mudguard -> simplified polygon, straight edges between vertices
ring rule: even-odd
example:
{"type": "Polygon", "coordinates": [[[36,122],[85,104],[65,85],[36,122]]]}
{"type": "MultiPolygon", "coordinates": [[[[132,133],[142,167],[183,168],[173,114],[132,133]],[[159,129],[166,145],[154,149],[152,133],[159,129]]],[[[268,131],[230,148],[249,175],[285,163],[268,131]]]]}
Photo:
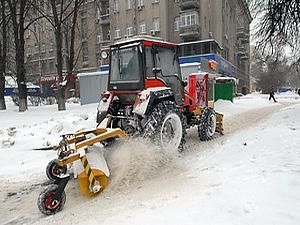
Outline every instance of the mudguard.
{"type": "Polygon", "coordinates": [[[175,96],[171,88],[163,87],[158,87],[156,88],[149,88],[143,91],[138,95],[137,100],[134,106],[133,111],[135,113],[141,116],[144,116],[149,114],[154,105],[161,101],[166,100],[174,100],[174,96],[175,96]]]}
{"type": "Polygon", "coordinates": [[[97,119],[96,119],[98,124],[99,124],[106,118],[108,111],[112,98],[113,97],[111,93],[108,92],[104,94],[109,95],[109,97],[108,98],[104,97],[102,97],[98,105],[97,110],[98,110],[97,113],[97,119]]]}

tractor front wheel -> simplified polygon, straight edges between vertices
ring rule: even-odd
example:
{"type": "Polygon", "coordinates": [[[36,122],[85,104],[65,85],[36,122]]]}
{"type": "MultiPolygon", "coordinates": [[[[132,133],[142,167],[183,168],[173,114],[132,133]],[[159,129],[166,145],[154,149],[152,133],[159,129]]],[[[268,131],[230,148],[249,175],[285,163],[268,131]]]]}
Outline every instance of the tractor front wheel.
{"type": "Polygon", "coordinates": [[[211,139],[215,133],[216,129],[216,114],[214,110],[210,108],[205,108],[200,116],[198,127],[198,134],[201,141],[207,141],[211,139]]]}
{"type": "Polygon", "coordinates": [[[62,193],[60,197],[56,200],[54,200],[54,196],[57,189],[58,189],[58,185],[54,184],[50,185],[39,195],[39,196],[37,204],[39,209],[43,214],[47,215],[51,215],[61,211],[65,203],[66,199],[66,195],[64,191],[62,193]]]}

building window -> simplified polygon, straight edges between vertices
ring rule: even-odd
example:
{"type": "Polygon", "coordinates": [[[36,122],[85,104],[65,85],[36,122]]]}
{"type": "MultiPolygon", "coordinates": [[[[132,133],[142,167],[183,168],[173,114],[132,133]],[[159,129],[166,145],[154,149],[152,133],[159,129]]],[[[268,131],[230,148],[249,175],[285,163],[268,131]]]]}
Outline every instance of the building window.
{"type": "Polygon", "coordinates": [[[117,39],[121,38],[121,30],[120,29],[116,29],[115,32],[115,37],[114,35],[115,39],[117,39]]]}
{"type": "Polygon", "coordinates": [[[127,10],[132,9],[132,0],[127,0],[127,10]]]}
{"type": "Polygon", "coordinates": [[[110,41],[111,39],[110,29],[107,33],[107,40],[110,41]]]}
{"type": "Polygon", "coordinates": [[[158,18],[153,18],[153,30],[156,31],[160,31],[160,19],[158,18]]]}
{"type": "Polygon", "coordinates": [[[127,35],[128,37],[133,36],[133,27],[127,27],[127,35]]]}
{"type": "Polygon", "coordinates": [[[39,70],[39,66],[36,62],[33,66],[33,74],[36,74],[40,72],[39,70]]]}
{"type": "Polygon", "coordinates": [[[101,35],[97,35],[97,40],[96,38],[97,44],[99,44],[101,43],[101,35]]]}
{"type": "Polygon", "coordinates": [[[144,5],[144,0],[138,0],[138,7],[143,7],[144,5]]]}
{"type": "Polygon", "coordinates": [[[33,24],[33,30],[36,34],[37,30],[37,26],[36,22],[34,23],[33,24]]]}
{"type": "Polygon", "coordinates": [[[55,41],[51,40],[49,42],[49,52],[52,52],[54,49],[54,42],[55,41]]]}
{"type": "Polygon", "coordinates": [[[179,31],[180,25],[180,17],[175,17],[174,26],[174,31],[179,31]]]}
{"type": "Polygon", "coordinates": [[[54,61],[50,61],[49,64],[49,69],[50,71],[49,72],[51,73],[55,71],[55,65],[54,61]]]}
{"type": "Polygon", "coordinates": [[[37,43],[35,43],[35,49],[34,54],[36,54],[40,53],[40,51],[39,44],[37,43]]]}
{"type": "Polygon", "coordinates": [[[159,0],[152,0],[153,5],[155,3],[159,3],[159,0]]]}
{"type": "Polygon", "coordinates": [[[196,12],[187,12],[189,13],[185,13],[181,15],[181,26],[184,27],[188,26],[197,25],[198,23],[198,13],[196,12]]]}
{"type": "Polygon", "coordinates": [[[145,34],[147,32],[146,29],[146,23],[141,23],[139,27],[140,27],[140,34],[145,34]]]}
{"type": "Polygon", "coordinates": [[[45,24],[42,20],[41,22],[41,26],[40,24],[41,28],[41,32],[44,32],[45,30],[45,24]]]}
{"type": "Polygon", "coordinates": [[[89,42],[83,42],[82,45],[82,50],[83,62],[87,62],[89,59],[88,43],[89,42]]]}
{"type": "Polygon", "coordinates": [[[47,73],[48,72],[47,68],[47,64],[44,60],[44,62],[42,62],[42,73],[47,73]]]}
{"type": "Polygon", "coordinates": [[[42,44],[41,48],[41,52],[44,53],[46,53],[46,45],[44,44],[42,44]]]}
{"type": "Polygon", "coordinates": [[[26,51],[27,49],[27,53],[26,56],[28,57],[32,55],[32,49],[29,47],[27,47],[26,51]]]}
{"type": "Polygon", "coordinates": [[[101,13],[100,8],[97,8],[97,18],[99,21],[101,17],[101,13]]]}
{"type": "Polygon", "coordinates": [[[114,0],[114,6],[113,4],[114,11],[115,13],[119,12],[120,8],[119,10],[119,0],[114,0]]]}
{"type": "Polygon", "coordinates": [[[81,35],[83,39],[87,37],[88,33],[88,27],[87,18],[85,17],[86,18],[82,18],[81,23],[81,35]]]}

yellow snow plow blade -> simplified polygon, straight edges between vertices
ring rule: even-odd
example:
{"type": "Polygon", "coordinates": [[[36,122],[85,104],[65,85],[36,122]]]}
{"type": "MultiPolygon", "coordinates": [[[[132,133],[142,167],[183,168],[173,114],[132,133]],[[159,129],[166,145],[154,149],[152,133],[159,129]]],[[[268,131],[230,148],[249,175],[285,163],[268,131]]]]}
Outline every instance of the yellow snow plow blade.
{"type": "Polygon", "coordinates": [[[81,193],[87,196],[93,196],[102,191],[106,188],[108,181],[108,177],[99,169],[94,169],[93,167],[92,172],[92,173],[95,179],[100,185],[100,190],[97,192],[90,190],[90,180],[85,171],[81,173],[78,177],[79,185],[81,193]]]}
{"type": "Polygon", "coordinates": [[[68,157],[63,159],[57,160],[57,165],[62,166],[67,165],[71,163],[78,163],[74,161],[76,161],[80,159],[81,163],[82,169],[78,176],[79,186],[80,186],[80,190],[83,194],[88,196],[92,196],[102,191],[106,188],[108,181],[109,172],[104,158],[99,155],[95,156],[96,155],[90,156],[92,160],[94,163],[92,164],[91,165],[86,156],[91,154],[89,153],[88,153],[80,157],[80,153],[76,153],[78,154],[71,155],[68,157]],[[98,161],[99,163],[96,162],[98,161]]]}
{"type": "MultiPolygon", "coordinates": [[[[82,165],[84,170],[79,174],[78,178],[80,189],[80,190],[83,194],[88,196],[92,196],[102,191],[106,188],[108,181],[109,172],[105,161],[102,160],[102,163],[99,163],[99,168],[95,167],[92,167],[92,164],[88,163],[87,156],[85,156],[81,158],[82,165]],[[105,163],[104,167],[103,163],[105,163]],[[102,168],[105,167],[107,168],[102,168]]],[[[101,161],[101,158],[94,156],[93,160],[95,163],[96,159],[101,161]]]]}
{"type": "Polygon", "coordinates": [[[56,161],[58,165],[62,167],[72,163],[74,168],[77,164],[77,173],[79,182],[80,190],[84,195],[92,196],[102,191],[106,188],[108,181],[109,172],[108,167],[104,158],[102,154],[98,154],[94,151],[86,151],[88,148],[96,143],[107,140],[108,139],[117,137],[122,138],[126,137],[126,133],[122,130],[118,128],[94,128],[96,129],[81,130],[71,135],[65,140],[63,148],[70,149],[65,152],[65,157],[61,158],[56,161]],[[82,150],[79,152],[80,149],[84,149],[84,151],[82,150]]]}
{"type": "Polygon", "coordinates": [[[216,132],[217,132],[223,135],[224,134],[223,130],[224,132],[223,123],[223,114],[219,113],[216,112],[216,132]]]}

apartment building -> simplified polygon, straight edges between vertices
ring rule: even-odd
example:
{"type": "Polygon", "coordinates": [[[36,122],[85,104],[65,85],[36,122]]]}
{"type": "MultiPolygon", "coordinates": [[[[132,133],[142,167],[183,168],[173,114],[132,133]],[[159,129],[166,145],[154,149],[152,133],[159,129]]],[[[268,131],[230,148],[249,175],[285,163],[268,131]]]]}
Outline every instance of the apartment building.
{"type": "MultiPolygon", "coordinates": [[[[182,55],[191,55],[211,53],[215,54],[222,59],[219,63],[232,67],[229,75],[239,78],[242,86],[249,86],[249,26],[252,19],[245,0],[88,0],[80,10],[78,21],[78,34],[76,40],[76,46],[78,59],[75,67],[76,71],[95,71],[101,65],[107,64],[107,59],[101,59],[101,51],[107,51],[110,44],[121,39],[128,38],[137,35],[149,35],[162,38],[167,41],[178,43],[187,43],[187,45],[182,44],[182,55]],[[192,43],[202,42],[197,45],[192,43]]],[[[28,47],[27,52],[27,60],[28,64],[27,71],[28,74],[36,75],[31,77],[41,76],[44,74],[55,74],[55,45],[52,31],[46,22],[42,22],[46,24],[36,24],[36,27],[26,42],[28,47]]]]}
{"type": "MultiPolygon", "coordinates": [[[[43,18],[32,24],[25,34],[25,52],[26,74],[27,80],[41,85],[44,92],[47,92],[52,89],[57,80],[56,57],[56,46],[53,26],[52,26],[47,19],[43,18]]],[[[97,57],[97,51],[96,47],[97,41],[97,35],[99,29],[99,25],[96,21],[97,5],[94,0],[88,0],[82,5],[79,11],[77,21],[75,43],[75,64],[74,71],[75,73],[83,71],[96,71],[98,66],[97,57]]],[[[63,66],[64,68],[63,75],[66,75],[66,61],[69,53],[70,29],[71,23],[67,19],[65,23],[62,27],[63,39],[63,66]]],[[[48,4],[39,6],[45,11],[52,11],[48,4]]],[[[39,16],[39,11],[34,12],[39,16]]]]}
{"type": "Polygon", "coordinates": [[[182,44],[182,55],[191,55],[212,53],[218,55],[214,58],[219,58],[220,67],[228,67],[228,75],[234,76],[240,79],[240,87],[245,86],[249,86],[249,27],[252,20],[248,7],[245,0],[146,0],[99,0],[102,10],[99,15],[100,33],[102,36],[103,44],[100,43],[100,51],[105,49],[108,44],[124,38],[128,38],[137,35],[150,35],[161,38],[167,41],[178,43],[191,43],[191,45],[182,44]],[[196,46],[197,41],[202,41],[196,46]],[[208,40],[207,42],[202,40],[208,40]]]}

